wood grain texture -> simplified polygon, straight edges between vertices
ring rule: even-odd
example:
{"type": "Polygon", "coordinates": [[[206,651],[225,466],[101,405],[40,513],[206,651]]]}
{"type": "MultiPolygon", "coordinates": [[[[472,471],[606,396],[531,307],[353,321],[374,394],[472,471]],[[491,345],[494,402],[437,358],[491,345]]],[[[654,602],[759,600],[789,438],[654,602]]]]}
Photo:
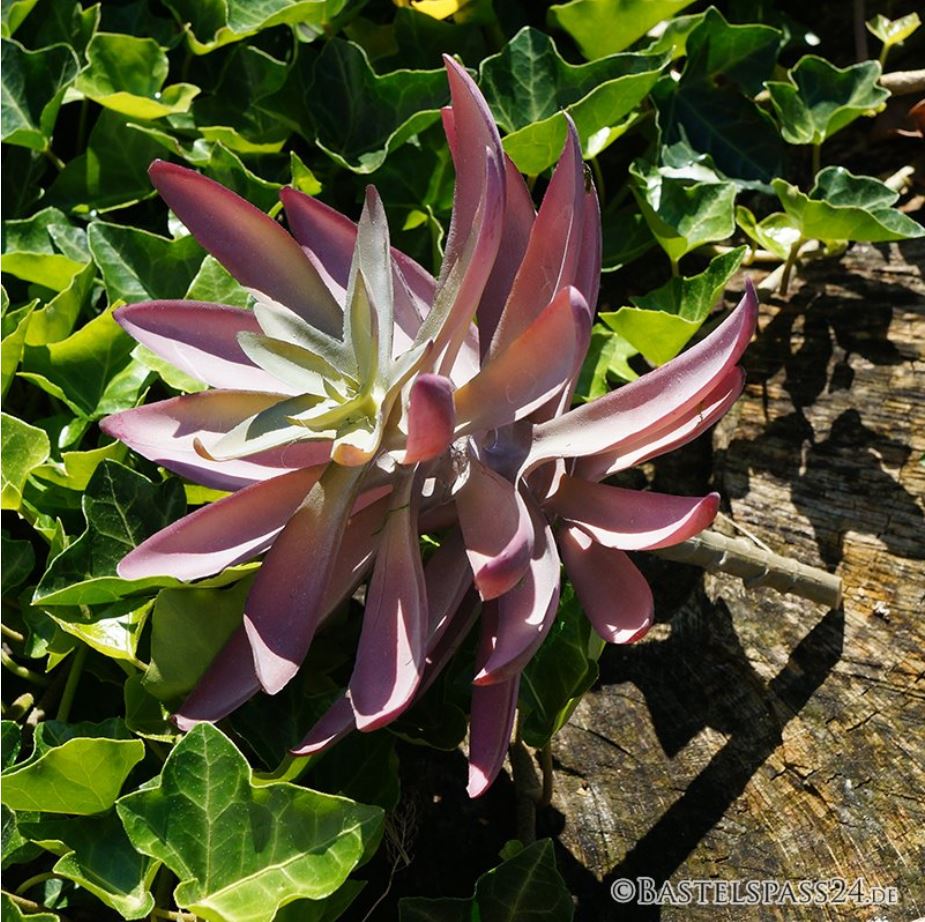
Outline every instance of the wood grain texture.
{"type": "Polygon", "coordinates": [[[790,297],[762,307],[760,336],[747,353],[748,384],[745,396],[713,435],[712,445],[702,441],[647,471],[660,489],[698,490],[710,468],[730,518],[779,552],[842,574],[846,601],[838,612],[649,558],[642,563],[656,586],[659,623],[642,643],[605,652],[601,681],[553,743],[558,784],[552,808],[541,815],[539,833],[557,835],[559,864],[579,899],[577,920],[880,920],[907,922],[925,916],[925,394],[925,244],[911,243],[853,247],[838,263],[817,263],[792,287],[790,297]],[[612,880],[642,876],[675,883],[684,878],[752,879],[864,878],[869,885],[897,887],[896,906],[664,907],[617,906],[608,894],[612,880]]]}

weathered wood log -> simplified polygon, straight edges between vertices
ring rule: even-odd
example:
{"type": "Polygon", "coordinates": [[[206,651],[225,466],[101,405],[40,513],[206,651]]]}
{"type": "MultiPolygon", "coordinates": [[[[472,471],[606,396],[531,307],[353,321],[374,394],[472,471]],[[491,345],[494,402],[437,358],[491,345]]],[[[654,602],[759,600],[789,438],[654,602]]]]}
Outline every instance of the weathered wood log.
{"type": "MultiPolygon", "coordinates": [[[[924,243],[854,246],[840,261],[809,264],[786,297],[762,306],[760,336],[746,355],[747,393],[713,436],[714,487],[725,496],[727,514],[778,552],[836,572],[845,580],[844,608],[832,609],[652,558],[642,561],[656,585],[658,624],[640,644],[605,651],[600,682],[555,740],[556,790],[552,810],[540,811],[538,833],[558,835],[560,867],[578,898],[577,920],[658,919],[668,922],[711,920],[915,920],[925,913],[925,308],[924,243]],[[685,878],[798,880],[844,878],[897,889],[896,906],[683,906],[658,908],[616,904],[608,892],[614,880],[639,876],[676,883],[685,878]]],[[[653,468],[656,485],[703,488],[686,473],[704,447],[694,445],[684,457],[662,461],[653,468]]]]}

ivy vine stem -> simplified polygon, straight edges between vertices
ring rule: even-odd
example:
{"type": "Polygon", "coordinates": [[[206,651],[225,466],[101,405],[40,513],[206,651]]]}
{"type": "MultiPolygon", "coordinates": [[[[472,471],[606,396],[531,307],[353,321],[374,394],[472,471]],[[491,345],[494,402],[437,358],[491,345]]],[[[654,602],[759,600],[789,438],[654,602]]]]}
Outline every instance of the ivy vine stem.
{"type": "Polygon", "coordinates": [[[68,675],[56,713],[56,719],[60,721],[67,721],[69,717],[76,691],[89,648],[85,644],[81,644],[75,653],[70,666],[68,675]]]}

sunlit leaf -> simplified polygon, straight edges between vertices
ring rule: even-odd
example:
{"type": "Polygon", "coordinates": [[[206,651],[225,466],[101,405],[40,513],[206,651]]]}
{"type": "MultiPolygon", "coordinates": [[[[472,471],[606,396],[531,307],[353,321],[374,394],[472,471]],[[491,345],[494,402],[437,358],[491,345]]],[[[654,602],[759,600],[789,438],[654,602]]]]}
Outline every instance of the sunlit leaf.
{"type": "Polygon", "coordinates": [[[91,40],[86,50],[88,65],[80,74],[75,83],[75,89],[98,104],[129,117],[144,119],[153,119],[188,110],[194,97],[199,93],[199,88],[190,84],[179,83],[163,88],[170,67],[167,56],[154,39],[99,32],[91,40]]]}
{"type": "Polygon", "coordinates": [[[557,161],[562,151],[567,131],[564,111],[574,120],[586,157],[595,157],[617,136],[611,127],[620,125],[652,88],[665,61],[663,56],[626,54],[609,56],[584,65],[571,65],[562,58],[551,38],[538,30],[524,27],[498,54],[483,61],[480,68],[480,85],[501,128],[505,131],[504,147],[521,172],[536,176],[557,161]]]}
{"type": "Polygon", "coordinates": [[[766,86],[779,121],[784,139],[793,144],[820,144],[862,115],[874,113],[883,107],[890,93],[878,85],[881,69],[876,62],[866,61],[842,69],[815,55],[806,55],[787,73],[788,81],[767,81],[766,86]]]}
{"type": "Polygon", "coordinates": [[[138,851],[162,861],[181,879],[174,893],[177,903],[211,922],[271,922],[278,908],[299,898],[322,899],[334,893],[382,830],[382,810],[285,783],[253,786],[250,765],[232,744],[214,725],[198,724],[173,748],[155,785],[122,798],[116,807],[131,841],[138,851]],[[177,811],[182,811],[183,825],[176,824],[177,811]]]}
{"type": "Polygon", "coordinates": [[[693,0],[571,0],[571,2],[551,6],[548,13],[550,24],[568,32],[576,42],[586,58],[591,60],[622,51],[646,34],[656,24],[670,18],[690,4],[693,0]]]}
{"type": "Polygon", "coordinates": [[[714,258],[702,273],[689,278],[673,277],[663,286],[643,296],[630,298],[634,306],[621,307],[617,312],[601,313],[600,319],[627,341],[653,365],[663,364],[678,355],[720,300],[728,282],[741,263],[746,251],[746,247],[739,247],[714,258]]]}
{"type": "Polygon", "coordinates": [[[814,188],[807,194],[782,179],[774,180],[773,185],[786,212],[800,228],[804,238],[837,241],[879,242],[925,236],[925,228],[909,217],[891,206],[898,199],[898,194],[874,178],[854,175],[842,167],[827,167],[818,174],[814,188]]]}
{"type": "Polygon", "coordinates": [[[50,451],[48,436],[44,431],[8,414],[2,413],[2,495],[2,508],[15,510],[20,507],[22,500],[22,491],[31,472],[48,458],[50,451]]]}

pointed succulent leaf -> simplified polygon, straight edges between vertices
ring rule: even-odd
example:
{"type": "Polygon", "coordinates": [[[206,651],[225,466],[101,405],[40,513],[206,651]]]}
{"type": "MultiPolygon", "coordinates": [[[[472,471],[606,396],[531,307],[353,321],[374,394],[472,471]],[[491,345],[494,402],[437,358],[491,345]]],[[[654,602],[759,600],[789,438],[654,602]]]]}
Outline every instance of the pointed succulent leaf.
{"type": "Polygon", "coordinates": [[[705,398],[736,363],[753,335],[757,318],[757,297],[751,283],[747,280],[747,290],[738,306],[718,328],[692,348],[668,363],[621,388],[540,425],[534,432],[534,442],[527,464],[533,466],[543,459],[592,455],[616,449],[623,443],[676,422],[705,398]]]}
{"type": "Polygon", "coordinates": [[[564,149],[531,230],[528,244],[491,343],[491,353],[496,354],[521,334],[535,318],[542,305],[546,305],[565,287],[573,284],[581,250],[584,225],[585,183],[577,134],[571,121],[567,120],[568,132],[564,149]]]}
{"type": "Polygon", "coordinates": [[[123,307],[114,312],[114,318],[133,338],[186,374],[216,388],[248,389],[275,393],[288,392],[286,386],[254,363],[239,345],[238,336],[243,333],[258,334],[260,329],[253,314],[240,309],[191,301],[153,301],[123,307]]]}
{"type": "Polygon", "coordinates": [[[295,240],[287,234],[279,224],[237,195],[194,171],[157,160],[148,170],[152,181],[165,201],[202,245],[225,266],[242,285],[259,289],[287,306],[326,333],[339,335],[342,323],[339,308],[295,240]]]}
{"type": "Polygon", "coordinates": [[[481,372],[456,392],[455,402],[458,425],[457,434],[495,429],[522,419],[568,385],[578,370],[582,351],[586,349],[590,320],[586,303],[575,287],[561,290],[525,331],[505,348],[487,360],[481,372]]]}
{"type": "Polygon", "coordinates": [[[456,418],[454,406],[452,381],[442,376],[424,373],[417,375],[411,386],[407,412],[407,439],[402,463],[411,464],[436,458],[446,450],[453,440],[456,418]]]}
{"type": "Polygon", "coordinates": [[[598,544],[579,527],[570,525],[559,529],[559,543],[567,573],[573,584],[581,605],[598,634],[606,641],[612,643],[629,643],[640,639],[652,625],[654,614],[654,604],[651,590],[645,578],[623,551],[598,544]]]}
{"type": "Polygon", "coordinates": [[[468,479],[455,497],[457,511],[476,585],[482,598],[486,600],[493,599],[508,591],[518,583],[529,565],[533,543],[534,527],[523,499],[511,483],[475,458],[470,458],[468,479]]]}
{"type": "Polygon", "coordinates": [[[575,474],[585,480],[598,481],[606,477],[666,453],[693,440],[717,422],[731,407],[741,394],[745,380],[744,370],[734,366],[720,376],[711,391],[681,414],[660,425],[641,430],[637,436],[625,439],[611,450],[578,459],[575,468],[575,474]]]}
{"type": "Polygon", "coordinates": [[[286,442],[278,447],[256,453],[246,459],[223,461],[212,460],[211,451],[217,442],[235,427],[284,400],[284,395],[244,391],[218,390],[177,397],[118,413],[101,421],[100,426],[105,433],[123,442],[143,456],[194,482],[219,490],[233,490],[284,472],[325,462],[330,454],[330,444],[322,441],[286,442]]]}
{"type": "Polygon", "coordinates": [[[165,575],[188,581],[214,574],[227,567],[252,559],[267,548],[323,473],[324,467],[318,466],[281,475],[250,486],[197,510],[148,538],[122,559],[117,569],[121,578],[131,580],[165,575]]]}
{"type": "MultiPolygon", "coordinates": [[[[327,393],[324,386],[326,380],[344,384],[341,373],[322,356],[289,341],[270,337],[260,332],[258,327],[254,330],[241,330],[236,337],[236,343],[249,360],[272,381],[283,382],[282,388],[297,394],[311,394],[321,397],[327,393]]],[[[348,382],[355,386],[355,381],[348,382]]]]}
{"type": "Polygon", "coordinates": [[[531,560],[522,580],[514,587],[496,600],[497,622],[491,651],[480,667],[473,681],[477,685],[495,684],[518,675],[542,643],[553,623],[558,609],[560,585],[560,562],[553,533],[538,509],[530,505],[529,509],[535,532],[531,560]]]}
{"type": "Polygon", "coordinates": [[[468,794],[472,799],[481,796],[492,784],[500,771],[507,753],[515,717],[520,678],[518,673],[511,678],[491,685],[473,685],[470,713],[468,794]]]}
{"type": "Polygon", "coordinates": [[[278,692],[293,678],[308,650],[316,628],[324,614],[323,606],[324,596],[358,487],[360,471],[331,464],[275,541],[257,575],[245,607],[244,623],[253,653],[256,670],[262,687],[270,694],[278,692]],[[313,566],[306,568],[301,562],[311,558],[313,566]]]}
{"type": "Polygon", "coordinates": [[[372,576],[367,592],[365,609],[354,669],[349,683],[350,697],[358,729],[366,731],[377,729],[392,720],[409,705],[419,685],[423,671],[428,631],[427,600],[417,529],[417,505],[411,494],[415,478],[409,477],[406,487],[393,493],[395,504],[389,512],[372,576]]]}
{"type": "Polygon", "coordinates": [[[280,907],[299,898],[323,899],[336,891],[381,832],[382,810],[286,783],[256,786],[245,758],[219,730],[205,723],[191,730],[170,753],[161,774],[150,787],[121,798],[116,810],[136,850],[162,861],[181,879],[174,893],[177,904],[212,922],[270,922],[280,907]],[[186,817],[182,830],[176,826],[177,809],[186,817]]]}
{"type": "Polygon", "coordinates": [[[565,519],[578,526],[601,545],[626,550],[649,550],[676,544],[699,533],[713,521],[719,505],[719,495],[713,492],[704,497],[686,497],[622,488],[584,481],[566,475],[560,479],[557,491],[548,506],[565,519]]]}

